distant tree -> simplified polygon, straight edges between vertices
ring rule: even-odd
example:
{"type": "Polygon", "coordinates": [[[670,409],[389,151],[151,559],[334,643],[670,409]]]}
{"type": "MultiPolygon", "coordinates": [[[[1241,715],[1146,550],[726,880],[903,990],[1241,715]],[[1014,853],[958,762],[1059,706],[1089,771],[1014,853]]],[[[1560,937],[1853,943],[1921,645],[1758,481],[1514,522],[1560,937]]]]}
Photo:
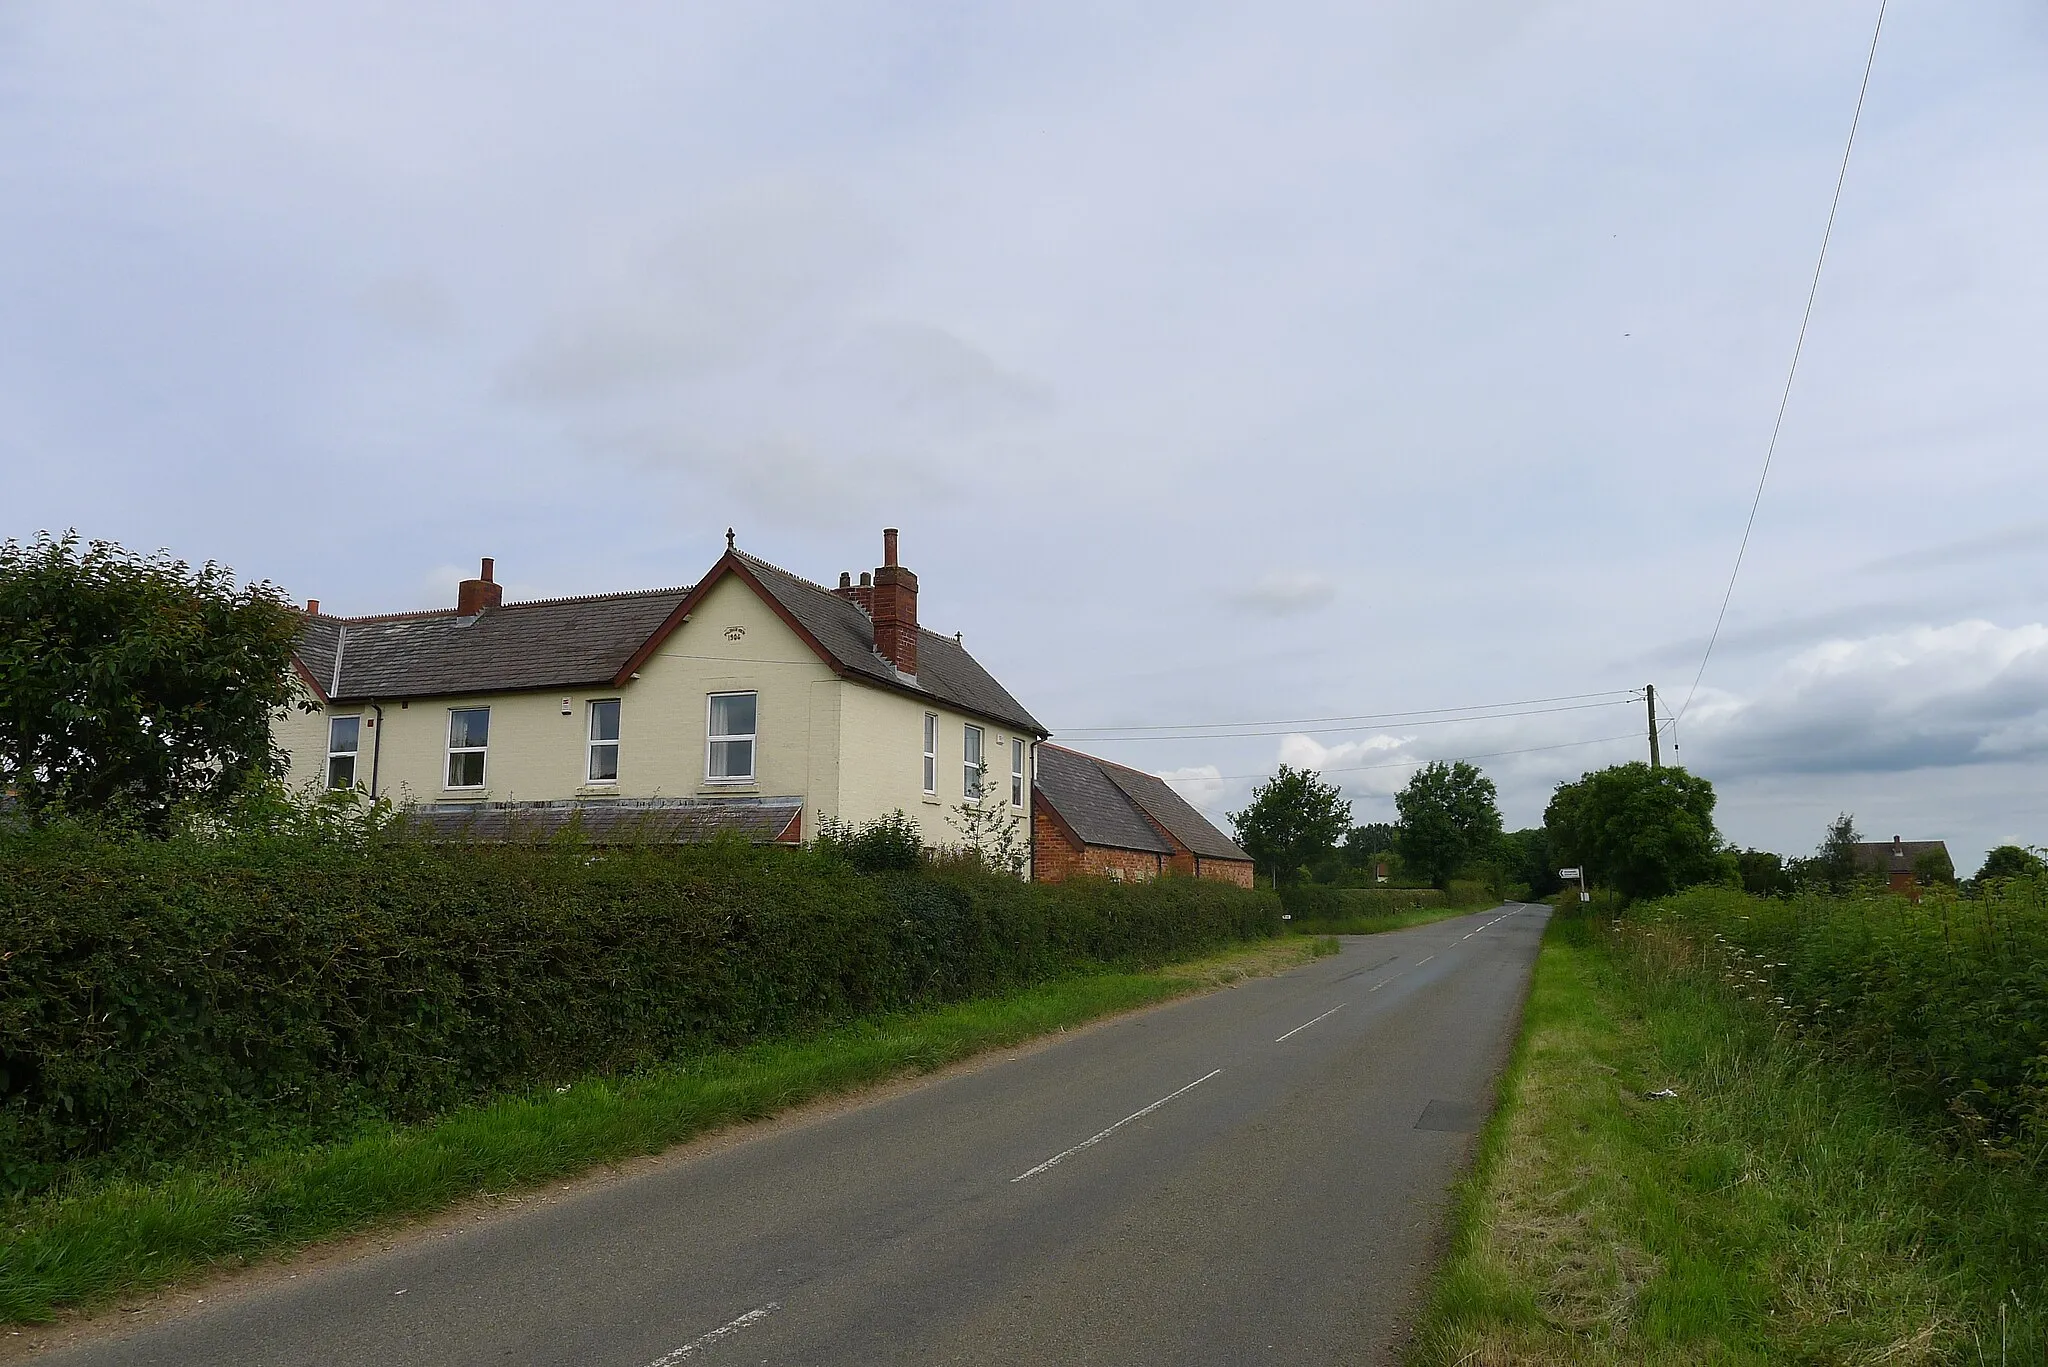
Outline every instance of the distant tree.
{"type": "Polygon", "coordinates": [[[1556,856],[1550,833],[1539,826],[1508,833],[1501,837],[1500,848],[1503,870],[1509,880],[1527,886],[1530,898],[1547,899],[1563,888],[1563,882],[1558,876],[1560,861],[1556,856]]]}
{"type": "Polygon", "coordinates": [[[1856,846],[1862,841],[1852,815],[1845,812],[1830,823],[1810,867],[1811,872],[1828,891],[1838,893],[1846,891],[1853,887],[1859,874],[1856,857],[1856,846]]]}
{"type": "Polygon", "coordinates": [[[126,817],[159,828],[179,804],[217,808],[283,772],[287,759],[271,740],[272,719],[297,697],[289,661],[299,619],[279,590],[266,582],[237,587],[232,571],[210,562],[196,569],[164,552],[144,557],[102,540],[84,543],[74,534],[0,543],[0,787],[12,788],[31,814],[58,808],[126,817]]]}
{"type": "Polygon", "coordinates": [[[1655,769],[1639,761],[1589,773],[1574,783],[1560,784],[1545,812],[1545,823],[1564,862],[1586,867],[1587,877],[1632,899],[1664,895],[1687,886],[1722,879],[1725,869],[1712,816],[1716,799],[1711,782],[1674,765],[1655,769]]]}
{"type": "Polygon", "coordinates": [[[1916,880],[1922,886],[1941,884],[1953,885],[1957,881],[1953,861],[1944,849],[1938,848],[1923,853],[1914,860],[1913,868],[1916,880]]]}
{"type": "Polygon", "coordinates": [[[2048,871],[2048,862],[2039,853],[2017,845],[2003,845],[1990,850],[1974,881],[1981,883],[1993,879],[2044,875],[2048,871]]]}
{"type": "Polygon", "coordinates": [[[1399,829],[1394,823],[1376,822],[1354,827],[1346,837],[1345,848],[1347,859],[1355,860],[1354,867],[1368,867],[1378,855],[1395,848],[1399,829]]]}
{"type": "Polygon", "coordinates": [[[1434,762],[1415,773],[1395,799],[1400,818],[1396,848],[1406,865],[1441,889],[1470,861],[1492,857],[1503,826],[1493,782],[1468,762],[1434,762]]]}
{"type": "Polygon", "coordinates": [[[1279,885],[1298,882],[1303,869],[1329,857],[1351,828],[1350,806],[1337,787],[1321,780],[1313,770],[1296,770],[1282,764],[1274,777],[1257,786],[1246,809],[1228,814],[1238,841],[1253,858],[1257,867],[1268,871],[1279,885]]]}
{"type": "Polygon", "coordinates": [[[1783,859],[1775,853],[1751,848],[1740,852],[1737,858],[1742,885],[1745,891],[1755,896],[1775,896],[1789,894],[1795,886],[1783,859]]]}

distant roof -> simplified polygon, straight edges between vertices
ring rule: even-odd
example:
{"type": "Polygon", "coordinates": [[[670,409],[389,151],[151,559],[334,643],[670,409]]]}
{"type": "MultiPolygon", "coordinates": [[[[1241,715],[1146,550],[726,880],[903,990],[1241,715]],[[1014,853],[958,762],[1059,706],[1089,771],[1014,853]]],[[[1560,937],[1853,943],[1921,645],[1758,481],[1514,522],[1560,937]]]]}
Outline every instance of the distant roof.
{"type": "Polygon", "coordinates": [[[449,804],[418,807],[406,811],[401,819],[432,840],[519,843],[547,841],[572,828],[586,841],[597,844],[670,844],[703,842],[722,834],[735,834],[756,843],[794,842],[799,836],[803,801],[799,798],[751,800],[683,800],[449,804]]]}
{"type": "Polygon", "coordinates": [[[1037,789],[1077,836],[1090,845],[1172,854],[1178,852],[1176,844],[1203,858],[1250,862],[1251,856],[1214,826],[1159,777],[1049,743],[1038,747],[1037,789]]]}
{"type": "Polygon", "coordinates": [[[1855,867],[1860,871],[1887,873],[1912,873],[1917,860],[1924,854],[1937,851],[1947,858],[1945,842],[1940,840],[1927,841],[1899,841],[1861,842],[1854,846],[1855,867]]]}
{"type": "Polygon", "coordinates": [[[916,676],[903,675],[873,649],[873,622],[865,610],[848,598],[750,555],[730,550],[696,586],[505,604],[471,616],[443,610],[354,618],[309,615],[303,618],[295,654],[309,682],[330,702],[351,702],[541,689],[619,686],[633,663],[679,624],[681,609],[735,569],[758,585],[840,673],[1042,736],[1048,732],[952,637],[920,629],[916,676]]]}

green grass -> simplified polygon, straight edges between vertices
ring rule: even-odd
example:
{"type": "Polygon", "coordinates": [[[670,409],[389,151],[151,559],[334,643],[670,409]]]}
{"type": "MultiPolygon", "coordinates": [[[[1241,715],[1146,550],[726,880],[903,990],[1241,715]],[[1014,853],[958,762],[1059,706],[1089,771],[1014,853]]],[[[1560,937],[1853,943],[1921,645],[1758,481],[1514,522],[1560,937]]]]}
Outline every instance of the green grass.
{"type": "Polygon", "coordinates": [[[770,1116],[799,1103],[945,1067],[970,1055],[1336,952],[1336,941],[1289,939],[1146,973],[1102,973],[1067,979],[1000,997],[856,1024],[809,1037],[728,1050],[630,1077],[588,1079],[560,1089],[463,1109],[431,1124],[375,1127],[345,1141],[273,1152],[233,1166],[175,1166],[149,1180],[87,1181],[50,1195],[0,1208],[9,1235],[0,1248],[0,1322],[41,1322],[67,1307],[89,1307],[198,1273],[441,1208],[481,1192],[500,1193],[658,1151],[716,1128],[770,1116]]]}
{"type": "Polygon", "coordinates": [[[1882,1077],[1826,1061],[1758,1005],[1737,1000],[1699,943],[1665,925],[1618,931],[1578,915],[1555,919],[1542,950],[1521,1039],[1474,1171],[1460,1191],[1451,1254],[1437,1278],[1410,1360],[1433,1367],[1498,1367],[1502,1364],[2042,1363],[2048,1354],[2048,1194],[2024,1175],[1968,1159],[1897,1109],[1882,1077]],[[1676,1099],[1648,1100],[1645,1093],[1669,1087],[1676,1099]]]}

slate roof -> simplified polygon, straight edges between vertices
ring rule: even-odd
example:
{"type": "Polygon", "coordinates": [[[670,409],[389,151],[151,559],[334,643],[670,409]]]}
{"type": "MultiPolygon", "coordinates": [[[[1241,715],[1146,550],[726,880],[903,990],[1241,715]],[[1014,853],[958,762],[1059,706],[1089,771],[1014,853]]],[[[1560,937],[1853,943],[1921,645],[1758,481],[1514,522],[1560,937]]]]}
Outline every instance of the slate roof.
{"type": "Polygon", "coordinates": [[[1913,874],[1915,862],[1921,855],[1931,852],[1939,852],[1946,857],[1947,853],[1944,840],[1928,841],[1899,841],[1861,842],[1854,846],[1855,867],[1862,872],[1913,874]]]}
{"type": "MultiPolygon", "coordinates": [[[[331,701],[350,702],[560,688],[608,687],[694,591],[686,587],[505,604],[468,618],[450,610],[362,618],[304,617],[296,652],[304,671],[331,701]]],[[[902,675],[873,649],[873,622],[862,608],[828,589],[747,554],[728,553],[821,647],[838,673],[917,696],[1039,736],[1049,734],[953,637],[920,630],[917,676],[902,675]]]]}
{"type": "Polygon", "coordinates": [[[729,832],[759,844],[797,839],[804,801],[794,797],[751,800],[671,801],[627,801],[449,804],[412,808],[401,816],[430,840],[518,843],[547,841],[574,825],[583,839],[593,844],[700,843],[729,832]]]}
{"type": "Polygon", "coordinates": [[[1202,858],[1251,862],[1251,856],[1205,818],[1159,777],[1048,743],[1038,748],[1037,788],[1073,831],[1088,844],[1152,852],[1178,853],[1174,842],[1202,858]]]}
{"type": "Polygon", "coordinates": [[[1079,839],[1090,845],[1170,855],[1177,852],[1092,757],[1051,745],[1042,745],[1037,749],[1036,795],[1044,798],[1079,839]]]}
{"type": "Polygon", "coordinates": [[[680,604],[689,590],[675,588],[507,604],[468,618],[448,611],[353,619],[306,617],[302,626],[297,654],[311,677],[335,701],[402,698],[610,684],[623,664],[680,604]]]}

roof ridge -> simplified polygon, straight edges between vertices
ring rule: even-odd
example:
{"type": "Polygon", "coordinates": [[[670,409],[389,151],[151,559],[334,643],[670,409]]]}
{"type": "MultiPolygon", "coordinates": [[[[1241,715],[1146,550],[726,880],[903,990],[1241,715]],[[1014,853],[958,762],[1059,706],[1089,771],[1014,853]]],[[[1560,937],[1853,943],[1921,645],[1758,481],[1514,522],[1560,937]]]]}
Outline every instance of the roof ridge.
{"type": "Polygon", "coordinates": [[[747,552],[741,551],[736,548],[732,552],[734,556],[755,566],[771,570],[805,586],[833,596],[839,597],[836,591],[822,584],[747,552]]]}
{"type": "MultiPolygon", "coordinates": [[[[631,590],[620,590],[528,600],[517,600],[500,604],[488,610],[493,612],[511,609],[676,594],[687,594],[693,586],[683,585],[631,590]]],[[[439,608],[348,616],[324,613],[318,614],[300,613],[306,620],[350,624],[369,624],[410,620],[422,620],[463,615],[459,608],[439,608]]]]}

